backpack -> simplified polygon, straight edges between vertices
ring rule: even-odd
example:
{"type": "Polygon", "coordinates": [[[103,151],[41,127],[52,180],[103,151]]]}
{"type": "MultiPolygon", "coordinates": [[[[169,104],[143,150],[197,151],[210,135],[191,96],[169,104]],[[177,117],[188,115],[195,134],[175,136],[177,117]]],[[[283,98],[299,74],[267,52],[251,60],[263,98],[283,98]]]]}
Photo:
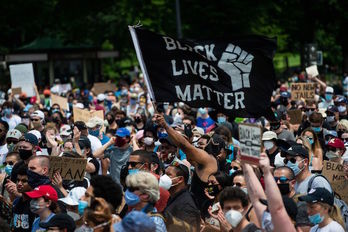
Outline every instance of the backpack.
{"type": "Polygon", "coordinates": [[[167,212],[162,213],[154,212],[150,212],[147,214],[151,217],[158,217],[162,218],[165,223],[166,227],[168,232],[174,232],[178,231],[183,232],[191,232],[195,231],[193,226],[192,226],[188,223],[172,215],[171,213],[167,212]]]}
{"type": "MultiPolygon", "coordinates": [[[[334,197],[334,204],[340,209],[341,213],[341,215],[343,219],[345,226],[346,231],[348,231],[348,206],[345,201],[342,200],[338,194],[333,191],[333,189],[332,189],[334,197]]],[[[311,189],[312,184],[315,178],[316,177],[320,176],[324,178],[328,183],[330,183],[325,176],[321,175],[322,174],[319,174],[312,176],[308,183],[307,191],[308,193],[311,189]]]]}

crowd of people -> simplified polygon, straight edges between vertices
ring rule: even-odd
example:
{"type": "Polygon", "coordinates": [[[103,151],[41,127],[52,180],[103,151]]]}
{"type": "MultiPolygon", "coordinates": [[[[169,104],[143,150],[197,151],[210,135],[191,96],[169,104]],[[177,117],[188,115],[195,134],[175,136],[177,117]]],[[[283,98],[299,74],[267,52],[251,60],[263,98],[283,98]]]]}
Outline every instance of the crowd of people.
{"type": "Polygon", "coordinates": [[[158,231],[215,231],[234,232],[281,231],[342,232],[348,230],[348,206],[334,191],[331,183],[322,174],[324,159],[343,165],[344,177],[348,182],[348,120],[347,97],[334,92],[333,88],[316,78],[302,79],[316,84],[316,97],[312,100],[292,100],[288,83],[279,83],[270,100],[275,116],[272,120],[264,118],[236,118],[210,108],[193,108],[183,103],[154,103],[149,99],[142,75],[131,83],[120,82],[117,91],[108,91],[96,94],[95,90],[75,89],[62,93],[56,92],[58,88],[35,89],[36,96],[27,97],[25,93],[15,95],[8,91],[4,102],[0,106],[0,156],[1,162],[0,187],[1,192],[0,211],[2,231],[130,231],[158,231]],[[262,126],[262,148],[258,162],[251,164],[242,160],[238,131],[238,123],[250,123],[262,126]],[[50,173],[50,160],[52,156],[87,159],[84,180],[65,180],[60,172],[50,173]],[[86,122],[74,120],[73,107],[92,111],[102,110],[105,118],[91,117],[86,122]],[[301,124],[291,124],[288,111],[300,108],[302,112],[301,124]],[[68,110],[63,110],[63,106],[51,102],[51,94],[60,94],[68,100],[68,110]]]}

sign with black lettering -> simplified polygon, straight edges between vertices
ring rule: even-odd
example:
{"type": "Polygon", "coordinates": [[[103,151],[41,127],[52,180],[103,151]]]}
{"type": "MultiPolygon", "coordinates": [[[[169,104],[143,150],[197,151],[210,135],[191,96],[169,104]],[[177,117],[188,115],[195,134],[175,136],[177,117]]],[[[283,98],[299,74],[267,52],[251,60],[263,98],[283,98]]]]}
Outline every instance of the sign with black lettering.
{"type": "Polygon", "coordinates": [[[86,165],[87,163],[87,159],[79,158],[60,157],[54,156],[49,156],[50,161],[50,165],[49,174],[50,178],[53,178],[54,173],[59,172],[63,180],[73,180],[82,181],[84,177],[86,165]]]}
{"type": "Polygon", "coordinates": [[[151,98],[157,102],[184,102],[189,106],[198,108],[204,106],[213,108],[230,116],[253,117],[265,116],[274,117],[270,109],[270,101],[276,82],[272,60],[276,49],[276,40],[258,36],[244,37],[226,41],[204,41],[175,39],[171,37],[159,35],[143,29],[133,27],[129,27],[139,62],[142,69],[151,98]]]}
{"type": "Polygon", "coordinates": [[[333,162],[324,160],[323,169],[322,174],[327,178],[331,185],[334,191],[346,202],[348,202],[348,181],[345,176],[343,165],[340,164],[336,162],[333,162]]]}
{"type": "Polygon", "coordinates": [[[258,163],[259,157],[260,159],[261,149],[261,144],[262,130],[260,126],[251,124],[240,124],[238,125],[239,133],[239,137],[241,153],[241,159],[248,162],[253,163],[258,163]]]}
{"type": "Polygon", "coordinates": [[[302,100],[300,99],[309,100],[314,100],[315,96],[315,84],[313,83],[291,83],[291,99],[294,100],[302,100]]]}

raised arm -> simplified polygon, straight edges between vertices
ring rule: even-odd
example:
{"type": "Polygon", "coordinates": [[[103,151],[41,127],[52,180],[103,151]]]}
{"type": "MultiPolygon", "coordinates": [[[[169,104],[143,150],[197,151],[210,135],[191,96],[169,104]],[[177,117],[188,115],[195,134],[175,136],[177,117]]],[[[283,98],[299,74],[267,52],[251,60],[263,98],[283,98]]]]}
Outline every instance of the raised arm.
{"type": "Polygon", "coordinates": [[[188,159],[196,162],[206,168],[213,169],[211,170],[216,171],[216,167],[217,167],[215,158],[211,155],[210,155],[205,151],[201,149],[195,147],[190,143],[181,135],[172,128],[168,126],[163,116],[159,114],[156,114],[156,120],[158,125],[159,125],[167,131],[168,135],[172,140],[174,144],[182,150],[186,155],[188,159]]]}
{"type": "Polygon", "coordinates": [[[271,172],[270,163],[268,156],[263,152],[260,157],[260,166],[264,174],[265,185],[268,207],[272,217],[272,222],[274,227],[274,231],[295,232],[296,230],[289,217],[284,206],[281,194],[271,172]]]}
{"type": "Polygon", "coordinates": [[[115,144],[116,137],[112,137],[110,140],[101,147],[98,149],[93,153],[93,157],[101,159],[104,158],[104,153],[107,148],[114,144],[115,144]]]}

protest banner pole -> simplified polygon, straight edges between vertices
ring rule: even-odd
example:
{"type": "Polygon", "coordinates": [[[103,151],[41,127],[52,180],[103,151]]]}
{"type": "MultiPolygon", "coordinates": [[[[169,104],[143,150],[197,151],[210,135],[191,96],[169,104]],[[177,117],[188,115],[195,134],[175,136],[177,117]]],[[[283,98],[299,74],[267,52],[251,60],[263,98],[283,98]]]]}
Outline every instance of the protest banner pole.
{"type": "Polygon", "coordinates": [[[135,26],[128,26],[129,29],[131,34],[132,40],[133,43],[136,51],[137,57],[138,60],[142,71],[144,75],[144,77],[146,84],[147,85],[151,100],[154,106],[154,108],[156,108],[154,102],[156,102],[155,96],[153,91],[152,87],[148,74],[143,58],[141,51],[136,33],[134,29],[135,26]]]}

